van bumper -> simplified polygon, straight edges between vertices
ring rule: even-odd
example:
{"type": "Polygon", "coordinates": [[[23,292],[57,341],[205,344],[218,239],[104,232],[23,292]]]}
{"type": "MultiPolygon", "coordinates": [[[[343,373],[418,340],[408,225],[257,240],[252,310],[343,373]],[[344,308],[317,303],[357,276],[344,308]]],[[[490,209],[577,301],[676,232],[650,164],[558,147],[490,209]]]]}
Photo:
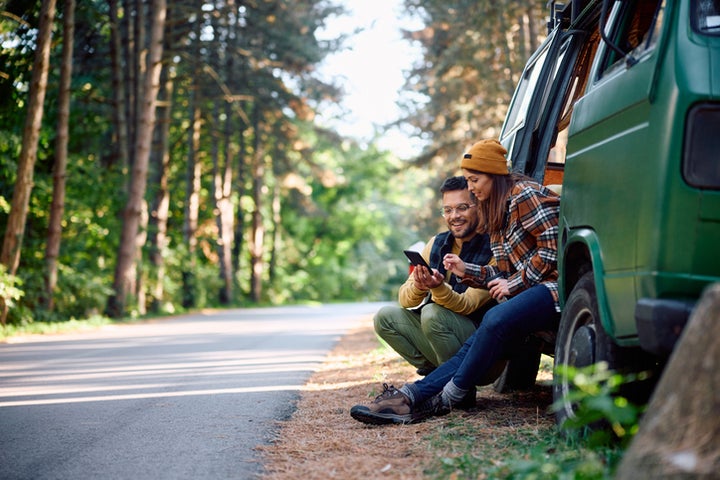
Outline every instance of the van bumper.
{"type": "Polygon", "coordinates": [[[666,357],[670,355],[686,324],[695,305],[695,301],[685,300],[643,298],[636,303],[635,316],[639,342],[642,349],[658,356],[666,357]]]}

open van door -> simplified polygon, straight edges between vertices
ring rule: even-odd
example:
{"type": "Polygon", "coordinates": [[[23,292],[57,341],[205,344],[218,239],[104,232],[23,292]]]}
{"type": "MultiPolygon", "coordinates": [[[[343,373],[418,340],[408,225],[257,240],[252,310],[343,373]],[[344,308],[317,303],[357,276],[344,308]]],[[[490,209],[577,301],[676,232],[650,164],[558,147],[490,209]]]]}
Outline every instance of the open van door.
{"type": "Polygon", "coordinates": [[[572,14],[576,18],[571,24],[571,11],[574,5],[570,3],[560,9],[553,8],[554,27],[546,39],[527,63],[512,99],[500,136],[500,141],[507,150],[513,171],[525,174],[544,184],[561,184],[565,155],[565,139],[574,101],[581,95],[584,88],[597,42],[589,39],[594,33],[593,25],[597,22],[597,12],[593,10],[572,14]]]}

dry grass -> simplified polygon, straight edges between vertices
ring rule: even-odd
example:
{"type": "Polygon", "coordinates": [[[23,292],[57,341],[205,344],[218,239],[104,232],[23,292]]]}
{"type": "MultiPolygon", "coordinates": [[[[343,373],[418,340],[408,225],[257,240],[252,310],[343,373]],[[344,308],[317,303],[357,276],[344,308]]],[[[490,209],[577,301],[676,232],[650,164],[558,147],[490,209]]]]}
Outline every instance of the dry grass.
{"type": "Polygon", "coordinates": [[[271,445],[259,447],[266,469],[263,479],[349,479],[374,478],[381,473],[393,479],[415,479],[438,476],[442,458],[455,458],[469,453],[463,443],[443,440],[444,436],[458,436],[475,441],[479,450],[470,454],[486,456],[490,451],[491,458],[487,458],[488,465],[497,465],[506,458],[515,438],[517,442],[531,441],[533,432],[545,431],[553,425],[553,418],[546,412],[551,401],[549,388],[540,387],[529,393],[505,395],[496,394],[490,386],[479,390],[477,409],[467,412],[460,411],[412,425],[368,426],[351,419],[349,412],[351,405],[370,402],[382,389],[382,382],[398,386],[418,379],[413,368],[392,351],[381,347],[372,329],[372,319],[368,318],[360,328],[347,334],[339,343],[319,370],[311,377],[298,402],[297,409],[290,419],[281,423],[277,438],[271,445]]]}

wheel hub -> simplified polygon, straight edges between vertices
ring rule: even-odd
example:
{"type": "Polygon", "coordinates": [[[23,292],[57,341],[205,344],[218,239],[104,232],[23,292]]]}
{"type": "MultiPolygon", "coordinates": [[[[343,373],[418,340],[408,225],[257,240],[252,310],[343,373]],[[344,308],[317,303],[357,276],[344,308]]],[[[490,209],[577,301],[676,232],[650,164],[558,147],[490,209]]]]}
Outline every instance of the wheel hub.
{"type": "Polygon", "coordinates": [[[570,349],[569,364],[578,367],[584,367],[595,363],[595,333],[593,329],[586,325],[577,329],[572,338],[570,349]]]}

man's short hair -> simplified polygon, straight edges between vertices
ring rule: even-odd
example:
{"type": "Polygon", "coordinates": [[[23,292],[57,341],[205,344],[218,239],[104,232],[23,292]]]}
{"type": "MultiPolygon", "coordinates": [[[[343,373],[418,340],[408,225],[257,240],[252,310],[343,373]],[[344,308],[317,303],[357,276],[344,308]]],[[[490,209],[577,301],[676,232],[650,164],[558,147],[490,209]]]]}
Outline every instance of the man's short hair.
{"type": "Polygon", "coordinates": [[[446,192],[451,191],[466,190],[468,187],[467,181],[464,176],[457,176],[453,177],[450,177],[445,180],[440,188],[440,193],[443,194],[446,192]]]}

